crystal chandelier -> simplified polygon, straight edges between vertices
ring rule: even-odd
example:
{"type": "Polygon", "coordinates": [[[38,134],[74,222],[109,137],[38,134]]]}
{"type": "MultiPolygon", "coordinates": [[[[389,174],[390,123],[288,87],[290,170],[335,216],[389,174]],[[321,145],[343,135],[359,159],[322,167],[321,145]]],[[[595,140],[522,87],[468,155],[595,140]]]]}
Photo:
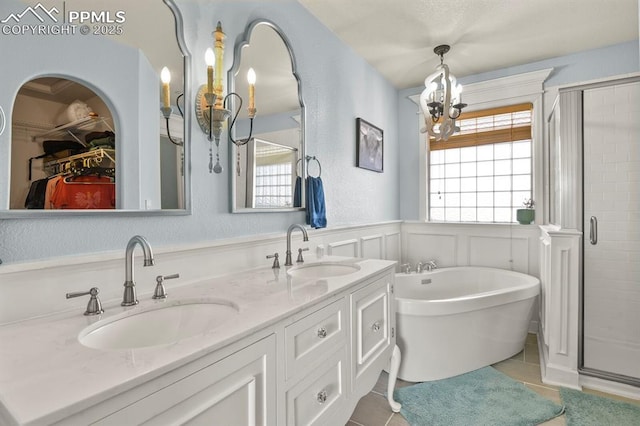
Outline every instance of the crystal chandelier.
{"type": "Polygon", "coordinates": [[[450,74],[448,65],[444,64],[443,60],[444,54],[450,50],[450,45],[440,45],[434,48],[434,52],[440,56],[440,63],[436,68],[436,70],[425,79],[425,88],[420,97],[420,104],[425,120],[425,127],[421,129],[422,133],[428,133],[429,137],[433,137],[438,141],[442,140],[446,141],[456,130],[455,121],[460,115],[463,108],[468,105],[461,102],[462,85],[456,84],[456,77],[450,74]]]}

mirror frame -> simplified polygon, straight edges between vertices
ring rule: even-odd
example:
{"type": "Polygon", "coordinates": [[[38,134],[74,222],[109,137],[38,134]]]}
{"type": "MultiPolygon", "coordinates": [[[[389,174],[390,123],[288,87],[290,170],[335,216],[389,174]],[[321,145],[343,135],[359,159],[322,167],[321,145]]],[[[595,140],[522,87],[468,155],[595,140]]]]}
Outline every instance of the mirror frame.
{"type": "MultiPolygon", "coordinates": [[[[236,43],[234,49],[233,64],[227,75],[228,87],[228,93],[235,93],[235,81],[236,75],[240,67],[242,49],[249,44],[250,39],[253,29],[259,25],[266,25],[276,32],[284,44],[288,52],[291,63],[291,71],[297,83],[298,97],[300,108],[300,130],[302,138],[302,145],[300,149],[300,158],[306,158],[306,131],[305,127],[306,117],[306,110],[302,94],[302,86],[300,77],[298,71],[296,59],[289,40],[277,24],[267,19],[258,19],[251,22],[247,27],[236,43]]],[[[307,207],[273,208],[237,208],[235,196],[236,192],[236,179],[234,171],[233,173],[237,146],[229,139],[229,162],[228,166],[230,179],[229,204],[231,213],[273,213],[299,211],[304,211],[307,207]]],[[[237,107],[235,98],[230,96],[230,110],[235,111],[237,107]]],[[[301,176],[305,176],[306,170],[306,161],[301,161],[301,176]]],[[[302,200],[305,200],[305,185],[302,185],[302,200]]],[[[231,123],[231,116],[228,120],[229,127],[231,123]]],[[[259,115],[257,115],[255,120],[259,119],[259,115]]],[[[235,128],[233,131],[235,139],[235,128]]]]}
{"type": "MultiPolygon", "coordinates": [[[[0,219],[30,219],[53,218],[82,217],[92,217],[151,216],[173,216],[192,215],[191,153],[191,125],[192,115],[189,108],[183,108],[184,112],[183,122],[184,130],[184,187],[185,209],[125,210],[34,210],[0,210],[0,219]]],[[[178,44],[183,56],[184,88],[184,105],[191,105],[192,100],[191,93],[191,55],[186,46],[183,17],[174,0],[163,0],[164,4],[170,9],[174,16],[176,36],[178,44]]],[[[161,103],[158,101],[158,112],[161,103]]],[[[61,76],[67,78],[70,76],[61,76]]]]}

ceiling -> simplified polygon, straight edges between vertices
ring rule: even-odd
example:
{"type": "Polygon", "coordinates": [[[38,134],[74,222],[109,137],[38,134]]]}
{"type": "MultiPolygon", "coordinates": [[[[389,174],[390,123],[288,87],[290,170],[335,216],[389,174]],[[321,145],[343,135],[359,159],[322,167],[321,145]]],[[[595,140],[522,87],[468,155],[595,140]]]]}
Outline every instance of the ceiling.
{"type": "Polygon", "coordinates": [[[439,58],[432,52],[434,47],[441,44],[451,44],[451,51],[445,55],[445,61],[458,78],[498,69],[537,61],[638,39],[638,0],[347,0],[298,0],[327,27],[389,80],[396,88],[418,87],[439,62],[439,58]]]}

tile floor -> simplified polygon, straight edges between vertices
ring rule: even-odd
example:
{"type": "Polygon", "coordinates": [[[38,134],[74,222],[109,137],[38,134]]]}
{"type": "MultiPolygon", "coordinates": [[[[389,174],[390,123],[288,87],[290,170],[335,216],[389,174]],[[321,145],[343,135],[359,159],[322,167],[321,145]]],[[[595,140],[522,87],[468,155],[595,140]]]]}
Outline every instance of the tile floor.
{"type": "MultiPolygon", "coordinates": [[[[537,342],[537,336],[529,333],[524,350],[511,358],[493,365],[498,370],[516,380],[523,382],[528,388],[553,401],[561,404],[558,387],[543,384],[541,380],[537,342]]],[[[401,414],[392,412],[387,403],[384,394],[387,382],[387,373],[383,372],[373,390],[361,399],[346,426],[409,426],[401,414]]],[[[592,390],[584,389],[587,392],[638,404],[640,405],[640,401],[633,400],[592,390]]],[[[563,415],[542,424],[546,426],[566,426],[565,416],[563,415]]],[[[396,388],[410,385],[413,383],[398,380],[396,388]]]]}

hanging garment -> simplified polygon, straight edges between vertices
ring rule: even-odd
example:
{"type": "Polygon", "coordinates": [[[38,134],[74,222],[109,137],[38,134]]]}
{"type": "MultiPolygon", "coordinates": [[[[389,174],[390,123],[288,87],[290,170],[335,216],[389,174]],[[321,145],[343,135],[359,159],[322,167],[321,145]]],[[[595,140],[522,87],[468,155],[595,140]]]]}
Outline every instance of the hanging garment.
{"type": "Polygon", "coordinates": [[[63,179],[58,182],[51,198],[51,205],[57,209],[115,209],[115,185],[109,177],[93,176],[78,176],[71,178],[63,179]]]}
{"type": "Polygon", "coordinates": [[[44,209],[55,209],[52,202],[52,198],[58,183],[63,179],[63,175],[59,175],[49,178],[47,183],[44,202],[44,209]]]}
{"type": "Polygon", "coordinates": [[[45,195],[48,182],[47,178],[33,181],[25,201],[24,205],[26,209],[43,209],[45,204],[45,195]]]}
{"type": "Polygon", "coordinates": [[[313,177],[307,177],[306,200],[306,223],[310,225],[314,228],[323,228],[327,226],[325,200],[322,181],[320,177],[313,177]]]}

